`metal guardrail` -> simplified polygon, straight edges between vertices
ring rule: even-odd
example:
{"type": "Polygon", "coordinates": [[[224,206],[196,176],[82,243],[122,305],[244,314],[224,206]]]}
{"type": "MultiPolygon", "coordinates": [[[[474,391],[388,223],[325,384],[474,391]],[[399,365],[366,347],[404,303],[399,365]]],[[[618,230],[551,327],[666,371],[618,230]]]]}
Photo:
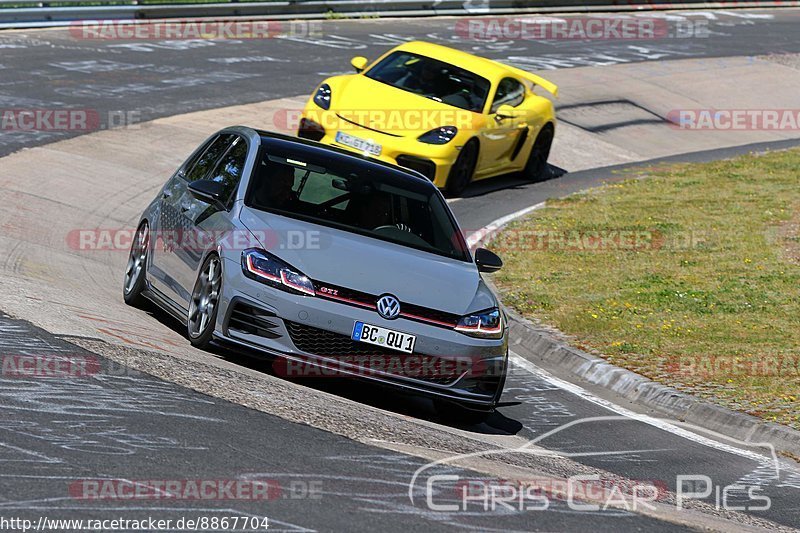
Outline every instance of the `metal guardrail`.
{"type": "Polygon", "coordinates": [[[704,0],[662,0],[658,3],[652,3],[647,0],[577,0],[276,0],[268,1],[230,0],[226,2],[200,3],[158,3],[154,0],[0,0],[0,27],[24,27],[65,25],[77,20],[142,20],[203,17],[220,18],[242,17],[279,19],[322,18],[329,16],[370,16],[374,17],[520,13],[531,12],[542,13],[560,11],[585,12],[698,7],[721,8],[797,6],[800,2],[775,0],[743,2],[731,0],[712,2],[704,0]]]}

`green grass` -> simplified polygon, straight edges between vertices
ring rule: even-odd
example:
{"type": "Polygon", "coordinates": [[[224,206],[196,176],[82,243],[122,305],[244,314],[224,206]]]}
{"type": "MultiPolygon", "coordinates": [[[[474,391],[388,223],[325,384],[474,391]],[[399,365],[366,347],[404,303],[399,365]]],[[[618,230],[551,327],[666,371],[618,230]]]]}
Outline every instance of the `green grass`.
{"type": "Polygon", "coordinates": [[[555,326],[573,338],[576,346],[599,353],[613,363],[735,409],[800,428],[800,264],[800,151],[786,151],[705,164],[685,164],[654,169],[631,179],[563,199],[549,201],[544,209],[506,229],[490,246],[505,260],[505,267],[494,277],[506,303],[527,317],[555,326]],[[594,232],[608,236],[617,230],[642,232],[638,245],[626,249],[592,248],[594,232]],[[552,239],[561,236],[562,245],[552,239]]]}

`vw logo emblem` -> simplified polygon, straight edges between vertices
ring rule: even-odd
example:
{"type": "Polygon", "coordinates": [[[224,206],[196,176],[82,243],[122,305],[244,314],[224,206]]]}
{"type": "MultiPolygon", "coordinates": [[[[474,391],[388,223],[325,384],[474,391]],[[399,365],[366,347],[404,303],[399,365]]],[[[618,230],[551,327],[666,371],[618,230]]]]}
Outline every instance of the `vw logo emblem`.
{"type": "Polygon", "coordinates": [[[390,320],[397,318],[400,312],[400,302],[393,296],[388,294],[380,297],[377,301],[376,307],[379,314],[384,318],[390,320]]]}

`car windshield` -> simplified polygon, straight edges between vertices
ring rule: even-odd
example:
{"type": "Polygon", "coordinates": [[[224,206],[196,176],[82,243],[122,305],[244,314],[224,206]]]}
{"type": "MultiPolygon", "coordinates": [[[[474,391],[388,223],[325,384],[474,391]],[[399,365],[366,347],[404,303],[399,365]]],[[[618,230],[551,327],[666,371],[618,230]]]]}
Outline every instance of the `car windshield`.
{"type": "Polygon", "coordinates": [[[364,74],[372,79],[443,103],[474,112],[482,112],[490,87],[490,82],[484,78],[464,69],[427,57],[407,52],[398,51],[389,55],[364,74]]]}
{"type": "Polygon", "coordinates": [[[323,161],[326,167],[276,154],[263,154],[246,193],[245,204],[250,207],[359,234],[463,261],[469,261],[465,242],[443,199],[426,183],[418,183],[391,170],[371,165],[343,168],[342,163],[334,159],[323,161]]]}

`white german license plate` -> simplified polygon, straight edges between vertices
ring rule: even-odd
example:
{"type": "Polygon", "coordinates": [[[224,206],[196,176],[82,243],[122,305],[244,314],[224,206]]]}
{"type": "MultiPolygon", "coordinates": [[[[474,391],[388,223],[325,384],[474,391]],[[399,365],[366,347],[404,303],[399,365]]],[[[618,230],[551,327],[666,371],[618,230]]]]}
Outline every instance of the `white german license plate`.
{"type": "Polygon", "coordinates": [[[357,321],[354,326],[352,337],[353,340],[393,349],[408,353],[413,353],[416,336],[357,321]]]}
{"type": "Polygon", "coordinates": [[[376,156],[380,155],[382,151],[382,145],[375,143],[371,140],[367,140],[344,133],[338,130],[335,137],[336,142],[356,149],[363,152],[367,152],[376,156]]]}

